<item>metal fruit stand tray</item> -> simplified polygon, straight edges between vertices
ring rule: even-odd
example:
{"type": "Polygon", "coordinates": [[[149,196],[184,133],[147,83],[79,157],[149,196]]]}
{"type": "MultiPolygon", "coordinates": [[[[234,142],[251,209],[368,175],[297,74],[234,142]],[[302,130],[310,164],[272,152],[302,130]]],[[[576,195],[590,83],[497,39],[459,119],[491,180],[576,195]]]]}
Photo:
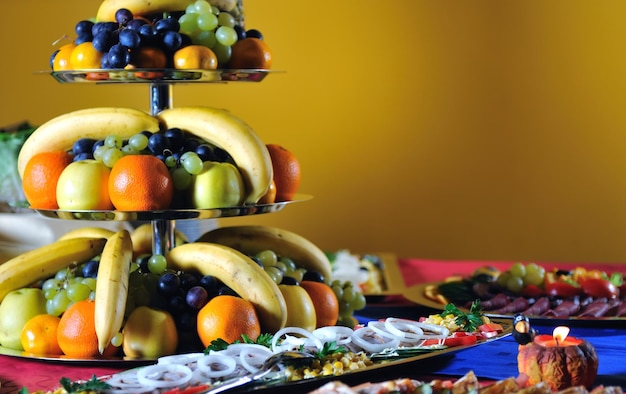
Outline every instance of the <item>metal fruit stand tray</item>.
{"type": "MultiPolygon", "coordinates": [[[[253,82],[261,82],[271,72],[267,70],[254,69],[238,70],[186,70],[164,69],[102,70],[90,70],[53,71],[51,76],[61,83],[122,84],[145,84],[149,86],[150,113],[154,116],[163,110],[172,107],[172,92],[174,84],[253,82]]],[[[299,193],[293,200],[268,204],[252,204],[214,209],[185,209],[154,211],[117,211],[113,210],[99,211],[35,210],[44,217],[67,220],[118,221],[151,221],[153,237],[152,250],[154,254],[166,254],[174,245],[175,220],[220,218],[252,215],[276,212],[280,211],[292,203],[309,200],[311,196],[299,193]]]]}

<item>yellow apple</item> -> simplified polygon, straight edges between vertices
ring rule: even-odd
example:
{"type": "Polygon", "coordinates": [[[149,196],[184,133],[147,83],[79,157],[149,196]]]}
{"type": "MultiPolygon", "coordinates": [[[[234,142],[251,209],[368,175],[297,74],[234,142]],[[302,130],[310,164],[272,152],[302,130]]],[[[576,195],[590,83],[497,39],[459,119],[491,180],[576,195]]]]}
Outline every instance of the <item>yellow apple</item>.
{"type": "Polygon", "coordinates": [[[23,350],[21,342],[21,333],[24,326],[29,319],[37,315],[46,313],[46,300],[42,290],[38,288],[24,288],[9,292],[2,301],[0,305],[0,345],[12,349],[19,350],[23,350]]]}
{"type": "Polygon", "coordinates": [[[71,162],[62,172],[58,180],[56,192],[57,202],[60,210],[109,210],[114,208],[109,197],[108,184],[110,169],[101,162],[93,159],[71,162]]]}
{"type": "Polygon", "coordinates": [[[130,314],[123,329],[123,349],[126,356],[133,358],[156,358],[174,353],[178,344],[178,335],[175,323],[172,316],[168,312],[163,310],[159,310],[145,306],[141,306],[134,309],[130,314]]]}

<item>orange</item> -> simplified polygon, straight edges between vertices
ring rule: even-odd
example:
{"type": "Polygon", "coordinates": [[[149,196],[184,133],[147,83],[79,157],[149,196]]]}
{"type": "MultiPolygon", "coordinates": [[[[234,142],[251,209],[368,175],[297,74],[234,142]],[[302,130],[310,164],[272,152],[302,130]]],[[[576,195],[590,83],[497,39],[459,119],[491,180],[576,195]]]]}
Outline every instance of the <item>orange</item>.
{"type": "MultiPolygon", "coordinates": [[[[99,355],[98,345],[98,341],[95,328],[95,301],[88,300],[79,301],[69,306],[65,312],[61,315],[57,330],[57,338],[58,344],[65,355],[69,357],[82,358],[91,358],[99,355]]],[[[113,355],[118,349],[111,345],[104,351],[104,355],[113,355]]]]}
{"type": "Polygon", "coordinates": [[[25,324],[21,334],[21,342],[22,346],[26,352],[41,355],[51,355],[49,356],[60,355],[63,353],[58,343],[57,336],[57,330],[60,320],[57,316],[46,314],[39,314],[28,320],[25,324]]]}
{"type": "Polygon", "coordinates": [[[304,288],[310,296],[313,303],[317,319],[317,327],[332,326],[336,325],[339,315],[339,303],[337,298],[331,287],[324,283],[312,281],[300,281],[300,286],[304,288]]]}
{"type": "Polygon", "coordinates": [[[73,159],[69,153],[64,151],[53,151],[51,152],[44,152],[34,155],[28,162],[25,167],[22,177],[22,186],[26,198],[32,208],[41,209],[58,209],[56,194],[56,186],[60,175],[67,165],[71,163],[73,159]]]}
{"type": "Polygon", "coordinates": [[[260,323],[254,307],[252,303],[242,298],[230,295],[220,295],[213,298],[198,312],[197,319],[197,331],[202,343],[205,347],[210,345],[213,340],[222,339],[229,343],[239,340],[245,335],[254,340],[260,335],[260,323]]]}
{"type": "Polygon", "coordinates": [[[101,62],[103,55],[103,53],[94,48],[92,42],[83,42],[75,47],[72,52],[70,59],[70,65],[72,69],[76,70],[97,69],[101,69],[101,62]]]}
{"type": "Polygon", "coordinates": [[[276,185],[274,180],[273,179],[268,190],[264,196],[258,201],[258,204],[271,204],[275,202],[276,200],[276,185]]]}
{"type": "Polygon", "coordinates": [[[76,46],[73,42],[62,46],[56,53],[53,58],[53,66],[52,64],[53,71],[58,71],[71,70],[72,68],[70,64],[70,59],[73,51],[76,46]]]}
{"type": "Polygon", "coordinates": [[[292,200],[299,188],[301,177],[301,169],[300,164],[297,158],[292,152],[277,144],[268,144],[267,147],[271,158],[273,169],[273,179],[275,183],[276,191],[275,201],[279,202],[292,200]]]}
{"type": "Polygon", "coordinates": [[[174,68],[179,69],[204,69],[213,70],[217,68],[218,62],[217,56],[215,54],[210,48],[200,45],[190,45],[176,51],[173,56],[174,68]]]}
{"type": "Polygon", "coordinates": [[[167,64],[167,58],[165,52],[161,49],[156,47],[144,46],[133,50],[132,54],[131,65],[127,68],[161,69],[166,68],[167,64]]]}
{"type": "Polygon", "coordinates": [[[272,53],[266,42],[260,39],[251,37],[248,37],[236,42],[232,47],[231,57],[229,61],[229,67],[233,69],[270,69],[272,64],[272,53]]]}
{"type": "Polygon", "coordinates": [[[109,194],[111,201],[117,210],[128,211],[162,210],[168,208],[172,202],[174,191],[172,177],[166,165],[157,157],[150,155],[128,155],[121,158],[114,164],[109,177],[109,194]]]}

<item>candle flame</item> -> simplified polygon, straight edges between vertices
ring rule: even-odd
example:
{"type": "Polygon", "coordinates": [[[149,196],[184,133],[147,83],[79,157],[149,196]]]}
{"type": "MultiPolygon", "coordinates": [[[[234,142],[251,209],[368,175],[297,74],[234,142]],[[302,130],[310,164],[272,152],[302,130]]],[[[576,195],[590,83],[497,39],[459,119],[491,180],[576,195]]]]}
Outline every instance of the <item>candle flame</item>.
{"type": "Polygon", "coordinates": [[[553,336],[557,344],[562,343],[567,337],[570,331],[569,327],[563,326],[557,326],[553,331],[553,336]]]}

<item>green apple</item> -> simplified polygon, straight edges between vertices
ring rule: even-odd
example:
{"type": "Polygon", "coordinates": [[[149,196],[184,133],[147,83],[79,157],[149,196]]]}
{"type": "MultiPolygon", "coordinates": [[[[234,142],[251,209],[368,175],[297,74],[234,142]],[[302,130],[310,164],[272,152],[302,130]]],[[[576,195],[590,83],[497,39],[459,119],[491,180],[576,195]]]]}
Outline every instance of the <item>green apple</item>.
{"type": "Polygon", "coordinates": [[[167,311],[159,310],[145,306],[139,306],[132,311],[129,316],[123,329],[123,349],[126,356],[132,358],[156,358],[174,353],[178,344],[178,335],[175,323],[173,318],[167,311]]]}
{"type": "Polygon", "coordinates": [[[43,291],[38,288],[22,288],[8,293],[2,301],[0,305],[0,345],[12,349],[19,350],[23,350],[21,343],[21,333],[24,326],[28,320],[37,315],[46,313],[46,301],[43,291]]]}
{"type": "Polygon", "coordinates": [[[101,162],[96,160],[91,159],[89,160],[83,160],[70,163],[62,172],[58,180],[56,190],[57,202],[60,210],[105,210],[114,209],[109,197],[108,184],[110,169],[101,162]]]}
{"type": "Polygon", "coordinates": [[[233,165],[229,163],[207,161],[204,162],[202,171],[194,177],[191,187],[191,202],[193,207],[199,209],[207,209],[232,207],[241,205],[245,199],[245,187],[239,170],[233,165]]]}

